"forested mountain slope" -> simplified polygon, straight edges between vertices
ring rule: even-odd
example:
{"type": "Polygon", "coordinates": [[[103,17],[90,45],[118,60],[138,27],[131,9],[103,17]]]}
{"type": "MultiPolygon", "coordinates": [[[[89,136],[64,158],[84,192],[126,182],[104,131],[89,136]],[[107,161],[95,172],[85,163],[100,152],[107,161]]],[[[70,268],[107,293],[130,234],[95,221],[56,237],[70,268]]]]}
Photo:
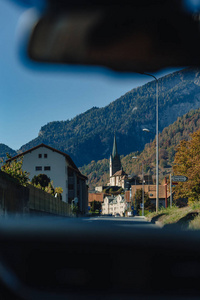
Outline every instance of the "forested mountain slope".
{"type": "MultiPolygon", "coordinates": [[[[112,147],[113,137],[114,130],[116,132],[119,154],[126,155],[131,152],[143,150],[146,143],[154,138],[155,126],[155,81],[150,82],[141,87],[135,88],[103,108],[94,107],[84,113],[77,116],[71,120],[51,122],[41,128],[38,137],[21,147],[20,151],[24,151],[41,143],[44,143],[67,153],[70,155],[78,167],[82,166],[94,160],[96,161],[105,158],[109,158],[112,147]],[[148,127],[153,133],[146,135],[142,133],[142,129],[148,127]]],[[[196,69],[194,70],[186,69],[166,76],[159,79],[159,127],[160,131],[174,122],[178,117],[183,115],[192,109],[200,108],[200,72],[196,69]]]]}
{"type": "MultiPolygon", "coordinates": [[[[160,181],[167,174],[171,173],[171,168],[174,158],[176,147],[182,139],[186,140],[190,139],[190,134],[196,131],[200,128],[200,109],[196,110],[192,110],[188,113],[183,116],[178,118],[174,123],[165,128],[159,136],[159,165],[160,181]]],[[[142,166],[142,160],[144,164],[144,173],[149,174],[155,175],[156,144],[154,139],[152,143],[146,144],[145,149],[141,153],[137,152],[133,152],[125,156],[121,156],[121,160],[123,168],[127,174],[141,174],[142,166]],[[133,155],[137,157],[137,159],[132,159],[133,155]]],[[[91,190],[94,186],[102,185],[106,185],[109,180],[109,159],[104,159],[96,162],[92,161],[91,163],[80,168],[81,172],[89,178],[88,182],[91,190]]]]}
{"type": "Polygon", "coordinates": [[[0,158],[4,160],[7,158],[6,155],[7,152],[10,156],[14,156],[17,155],[17,152],[6,145],[1,143],[0,144],[0,158]]]}

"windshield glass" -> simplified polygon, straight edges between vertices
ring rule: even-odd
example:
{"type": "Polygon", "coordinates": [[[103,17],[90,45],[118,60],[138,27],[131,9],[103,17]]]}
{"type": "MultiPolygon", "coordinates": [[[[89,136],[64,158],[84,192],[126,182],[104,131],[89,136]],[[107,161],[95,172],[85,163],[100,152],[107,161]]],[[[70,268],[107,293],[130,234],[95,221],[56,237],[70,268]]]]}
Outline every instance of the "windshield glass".
{"type": "MultiPolygon", "coordinates": [[[[192,221],[198,214],[199,189],[198,184],[198,141],[200,77],[198,68],[180,67],[170,67],[150,73],[142,72],[123,73],[110,70],[105,67],[72,65],[56,65],[34,62],[28,59],[26,39],[29,27],[33,26],[37,14],[31,9],[27,12],[27,5],[18,5],[11,1],[1,1],[1,68],[1,105],[3,114],[0,121],[2,169],[2,179],[7,174],[19,181],[25,187],[29,185],[44,191],[54,197],[54,207],[58,206],[57,199],[66,205],[64,209],[65,215],[100,216],[119,216],[123,217],[146,216],[150,219],[158,218],[158,214],[162,215],[161,222],[168,213],[163,208],[179,209],[182,213],[180,219],[190,216],[192,221]],[[193,144],[197,147],[195,154],[190,152],[193,144]],[[197,169],[193,169],[194,164],[197,169]],[[121,202],[121,206],[116,203],[121,202]]],[[[15,209],[4,207],[2,213],[13,214],[18,213],[15,209]]],[[[186,4],[188,11],[194,9],[191,4],[186,4]]],[[[179,223],[178,218],[173,223],[179,223]]]]}
{"type": "Polygon", "coordinates": [[[200,7],[198,1],[188,1],[149,0],[115,3],[111,1],[75,1],[0,0],[0,66],[1,74],[0,87],[1,103],[0,136],[0,299],[57,299],[154,299],[192,299],[199,299],[200,261],[199,249],[200,209],[200,60],[200,7]]]}

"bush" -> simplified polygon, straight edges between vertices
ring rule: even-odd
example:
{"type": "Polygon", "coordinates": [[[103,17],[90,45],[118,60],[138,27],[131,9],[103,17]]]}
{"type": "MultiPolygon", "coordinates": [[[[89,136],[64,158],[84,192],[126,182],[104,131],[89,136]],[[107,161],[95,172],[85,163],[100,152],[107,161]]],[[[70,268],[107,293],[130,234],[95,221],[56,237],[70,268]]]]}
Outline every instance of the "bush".
{"type": "Polygon", "coordinates": [[[37,175],[36,177],[36,175],[32,178],[31,182],[32,184],[37,186],[38,184],[42,187],[44,188],[48,186],[51,180],[50,179],[46,174],[41,174],[37,175]]]}

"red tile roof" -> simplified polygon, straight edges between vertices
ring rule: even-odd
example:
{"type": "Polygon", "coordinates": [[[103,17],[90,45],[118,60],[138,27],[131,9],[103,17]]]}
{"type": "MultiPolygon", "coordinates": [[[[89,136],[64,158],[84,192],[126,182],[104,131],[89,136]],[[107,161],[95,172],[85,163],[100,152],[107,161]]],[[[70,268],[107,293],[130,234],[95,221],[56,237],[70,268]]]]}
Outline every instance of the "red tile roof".
{"type": "Polygon", "coordinates": [[[94,201],[103,202],[104,200],[104,195],[106,194],[102,193],[88,193],[88,201],[89,203],[94,201]]]}

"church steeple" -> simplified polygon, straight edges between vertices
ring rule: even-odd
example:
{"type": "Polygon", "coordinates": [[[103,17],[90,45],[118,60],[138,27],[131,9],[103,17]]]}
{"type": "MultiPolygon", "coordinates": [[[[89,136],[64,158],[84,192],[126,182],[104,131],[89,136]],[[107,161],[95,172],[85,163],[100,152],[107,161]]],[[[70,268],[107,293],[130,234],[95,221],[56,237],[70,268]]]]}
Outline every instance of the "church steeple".
{"type": "Polygon", "coordinates": [[[114,138],[112,154],[110,158],[110,177],[114,175],[117,171],[121,170],[121,164],[120,157],[117,150],[116,136],[114,133],[114,138]]]}
{"type": "Polygon", "coordinates": [[[114,133],[114,140],[113,144],[112,157],[113,158],[118,155],[117,149],[116,136],[114,133]]]}

